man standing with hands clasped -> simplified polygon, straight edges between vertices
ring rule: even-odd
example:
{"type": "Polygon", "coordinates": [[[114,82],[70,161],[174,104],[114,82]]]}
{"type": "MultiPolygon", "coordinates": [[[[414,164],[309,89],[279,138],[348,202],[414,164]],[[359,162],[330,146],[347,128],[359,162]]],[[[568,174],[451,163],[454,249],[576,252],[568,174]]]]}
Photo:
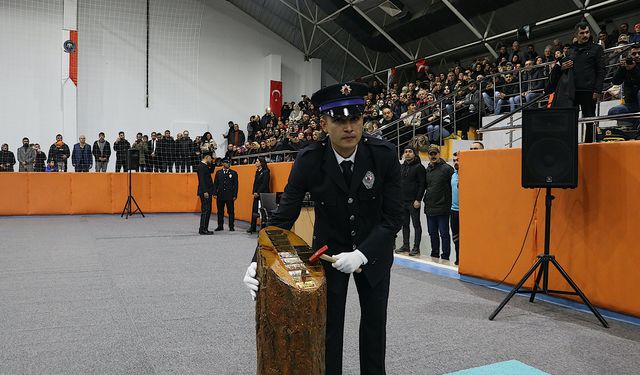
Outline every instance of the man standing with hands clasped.
{"type": "Polygon", "coordinates": [[[429,164],[426,170],[426,189],[424,199],[428,230],[431,244],[431,257],[449,260],[451,247],[450,243],[449,224],[452,201],[451,179],[455,170],[440,157],[440,148],[433,144],[428,148],[429,164]],[[440,239],[442,242],[442,253],[440,256],[440,239]]]}
{"type": "Polygon", "coordinates": [[[202,157],[201,163],[197,166],[198,184],[198,195],[201,201],[201,217],[199,231],[199,235],[212,235],[215,233],[208,230],[209,220],[210,220],[214,187],[211,175],[213,171],[212,160],[211,155],[207,154],[202,157]]]}
{"type": "MultiPolygon", "coordinates": [[[[361,310],[360,333],[360,373],[365,374],[385,374],[386,324],[390,277],[395,236],[402,226],[402,209],[400,167],[394,146],[385,141],[363,136],[363,115],[367,86],[359,83],[346,83],[326,87],[313,95],[312,101],[321,114],[320,125],[327,136],[325,140],[311,144],[300,151],[290,173],[287,185],[271,224],[287,230],[291,229],[300,212],[305,193],[309,191],[315,203],[315,222],[312,248],[316,250],[324,245],[328,245],[327,253],[337,259],[336,263],[323,262],[327,285],[327,313],[325,355],[326,375],[342,374],[342,362],[345,307],[350,274],[361,266],[363,272],[354,274],[361,310]]],[[[256,256],[247,270],[244,281],[253,296],[258,292],[259,282],[256,277],[256,256]]]]}
{"type": "Polygon", "coordinates": [[[236,200],[238,192],[238,176],[236,171],[230,169],[230,160],[225,158],[222,162],[223,168],[216,173],[213,186],[213,195],[215,196],[217,205],[217,214],[218,224],[215,231],[222,231],[224,222],[224,210],[226,205],[229,220],[229,231],[234,231],[234,201],[236,200]]]}
{"type": "Polygon", "coordinates": [[[425,191],[425,169],[415,149],[410,146],[405,146],[403,154],[404,162],[401,167],[402,194],[403,202],[403,224],[402,228],[403,236],[403,246],[395,251],[397,253],[405,253],[409,252],[409,256],[416,256],[420,255],[420,245],[422,233],[422,229],[420,219],[420,214],[421,200],[425,191]],[[410,250],[410,223],[413,222],[414,232],[414,246],[410,250]]]}
{"type": "MultiPolygon", "coordinates": [[[[589,25],[586,21],[582,21],[575,25],[575,42],[571,47],[567,53],[566,59],[563,59],[560,66],[560,71],[573,70],[573,81],[575,92],[573,96],[573,106],[578,107],[582,110],[582,117],[594,117],[596,112],[596,105],[598,100],[600,100],[604,82],[605,74],[605,64],[603,56],[604,52],[602,46],[594,44],[589,25]]],[[[594,132],[593,123],[585,123],[584,143],[592,143],[594,140],[594,132]]]]}

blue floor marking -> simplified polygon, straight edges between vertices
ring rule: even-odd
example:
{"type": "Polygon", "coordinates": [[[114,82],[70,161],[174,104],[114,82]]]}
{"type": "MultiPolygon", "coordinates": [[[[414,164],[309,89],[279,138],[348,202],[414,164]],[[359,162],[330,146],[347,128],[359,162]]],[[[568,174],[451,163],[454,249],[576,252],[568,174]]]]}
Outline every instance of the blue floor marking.
{"type": "Polygon", "coordinates": [[[525,364],[516,360],[512,360],[508,361],[500,362],[489,365],[463,370],[445,374],[446,375],[551,375],[547,373],[525,364]]]}

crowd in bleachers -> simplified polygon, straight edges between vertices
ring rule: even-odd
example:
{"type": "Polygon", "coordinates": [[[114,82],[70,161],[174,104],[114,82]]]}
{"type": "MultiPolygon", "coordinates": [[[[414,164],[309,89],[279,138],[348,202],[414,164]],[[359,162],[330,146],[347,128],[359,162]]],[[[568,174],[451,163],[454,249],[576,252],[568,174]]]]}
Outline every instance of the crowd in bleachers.
{"type": "MultiPolygon", "coordinates": [[[[552,66],[563,58],[572,45],[556,39],[539,54],[531,43],[523,50],[518,41],[496,46],[498,58],[478,57],[466,66],[456,63],[447,70],[438,72],[425,64],[419,65],[414,79],[401,84],[396,80],[387,87],[376,80],[371,81],[364,109],[365,130],[371,135],[405,143],[416,134],[425,134],[429,143],[436,143],[454,131],[453,124],[461,137],[466,138],[468,128],[478,128],[481,116],[514,111],[518,106],[536,100],[545,90],[552,66]],[[385,126],[399,121],[400,127],[385,126]]],[[[284,103],[278,114],[268,108],[263,115],[251,116],[245,128],[232,121],[228,122],[228,131],[219,138],[222,151],[210,131],[192,139],[187,130],[172,137],[170,130],[153,132],[149,135],[138,133],[133,141],[128,140],[122,131],[111,145],[102,132],[92,144],[83,135],[71,148],[59,134],[46,153],[26,138],[15,154],[4,143],[0,151],[0,172],[13,171],[17,163],[18,171],[34,171],[43,172],[68,171],[71,164],[75,171],[91,171],[104,172],[112,156],[116,159],[116,172],[128,170],[127,149],[138,149],[138,172],[191,172],[204,153],[218,156],[217,163],[226,157],[236,164],[250,164],[255,162],[258,154],[267,154],[270,161],[290,161],[301,148],[324,137],[319,124],[318,114],[309,97],[303,95],[301,101],[284,103]]],[[[609,76],[613,77],[618,71],[618,64],[625,56],[623,46],[640,42],[640,24],[636,24],[630,33],[628,24],[624,23],[610,34],[603,30],[594,42],[605,48],[620,47],[608,56],[609,76]]],[[[605,94],[612,98],[620,98],[624,81],[619,78],[605,94]]],[[[628,108],[616,108],[616,114],[628,108]]]]}

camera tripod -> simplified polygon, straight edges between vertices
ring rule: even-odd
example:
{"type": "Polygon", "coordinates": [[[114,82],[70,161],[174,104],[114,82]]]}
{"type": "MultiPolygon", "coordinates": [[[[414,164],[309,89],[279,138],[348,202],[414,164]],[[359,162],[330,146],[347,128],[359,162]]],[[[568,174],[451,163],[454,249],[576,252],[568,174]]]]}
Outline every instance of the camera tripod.
{"type": "Polygon", "coordinates": [[[584,294],[561,266],[554,256],[550,254],[550,231],[551,211],[552,201],[555,197],[551,193],[551,187],[546,187],[545,212],[545,229],[544,252],[542,255],[538,255],[538,259],[530,269],[525,274],[510,292],[493,313],[489,316],[489,320],[493,320],[516,293],[531,293],[529,301],[534,302],[536,294],[557,295],[576,295],[580,297],[582,301],[591,311],[605,328],[609,327],[607,322],[598,311],[590,302],[584,294]],[[550,262],[556,268],[574,291],[564,291],[552,290],[548,288],[549,266],[550,262]],[[520,290],[524,284],[534,273],[539,268],[532,290],[524,289],[520,290]],[[542,278],[542,287],[540,287],[540,282],[542,278]]]}
{"type": "Polygon", "coordinates": [[[128,190],[129,192],[128,197],[122,212],[121,217],[125,217],[125,219],[129,219],[127,218],[138,212],[144,217],[145,217],[144,213],[143,213],[132,194],[132,172],[130,167],[127,174],[129,174],[128,179],[128,190]],[[132,204],[135,204],[136,209],[132,211],[132,204]],[[126,218],[125,216],[126,213],[126,218]]]}

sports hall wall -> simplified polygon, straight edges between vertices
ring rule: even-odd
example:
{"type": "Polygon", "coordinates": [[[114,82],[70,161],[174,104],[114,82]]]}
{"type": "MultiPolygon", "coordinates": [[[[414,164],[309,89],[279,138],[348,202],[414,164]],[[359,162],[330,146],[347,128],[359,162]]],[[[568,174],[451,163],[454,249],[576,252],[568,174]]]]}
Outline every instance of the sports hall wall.
{"type": "MultiPolygon", "coordinates": [[[[53,215],[76,214],[121,214],[128,196],[128,174],[122,173],[24,173],[15,172],[0,174],[0,216],[9,215],[53,215]]],[[[144,213],[200,212],[200,201],[196,194],[198,183],[197,173],[132,173],[132,194],[144,213]]],[[[252,191],[255,169],[253,165],[233,166],[238,173],[239,183],[238,198],[234,206],[237,220],[251,221],[252,191]]],[[[284,191],[292,163],[269,163],[270,175],[270,190],[276,192],[284,191]]],[[[215,200],[212,211],[216,211],[215,200]]]]}
{"type": "MultiPolygon", "coordinates": [[[[223,141],[221,134],[227,127],[227,121],[232,120],[245,127],[251,114],[263,114],[268,102],[265,89],[269,83],[265,66],[265,58],[271,54],[280,56],[284,100],[299,100],[301,93],[310,93],[319,88],[323,74],[310,66],[320,60],[304,62],[304,54],[225,0],[155,0],[151,2],[150,39],[149,108],[145,108],[146,45],[145,0],[78,0],[78,78],[77,101],[64,102],[62,87],[65,75],[63,44],[63,0],[0,1],[0,42],[5,48],[0,49],[3,71],[0,78],[0,122],[2,129],[0,143],[9,143],[11,151],[19,146],[24,135],[40,144],[46,153],[56,134],[63,133],[66,143],[73,145],[80,134],[85,134],[91,144],[103,130],[112,144],[119,130],[125,131],[130,142],[138,131],[148,134],[152,131],[170,129],[175,136],[175,131],[190,130],[192,139],[208,130],[220,145],[223,141]],[[65,120],[63,108],[77,105],[77,125],[68,113],[65,120]]],[[[108,169],[113,171],[114,157],[108,169]]]]}

